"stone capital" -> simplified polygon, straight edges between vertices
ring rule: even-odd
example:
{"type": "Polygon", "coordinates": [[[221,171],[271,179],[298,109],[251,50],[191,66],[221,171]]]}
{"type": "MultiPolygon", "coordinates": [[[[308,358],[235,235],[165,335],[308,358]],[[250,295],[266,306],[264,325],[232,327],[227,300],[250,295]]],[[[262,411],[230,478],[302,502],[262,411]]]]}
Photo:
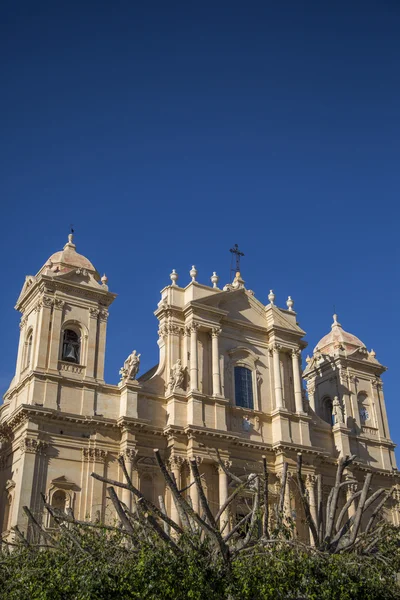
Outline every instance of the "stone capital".
{"type": "Polygon", "coordinates": [[[306,486],[309,487],[314,487],[317,480],[317,478],[315,474],[308,473],[306,476],[306,486]]]}
{"type": "Polygon", "coordinates": [[[82,460],[90,462],[90,461],[97,462],[102,462],[104,463],[107,459],[107,452],[101,449],[97,448],[83,448],[82,451],[82,460]]]}
{"type": "Polygon", "coordinates": [[[20,441],[20,449],[21,453],[31,453],[44,454],[48,446],[48,443],[38,439],[26,437],[20,441]]]}

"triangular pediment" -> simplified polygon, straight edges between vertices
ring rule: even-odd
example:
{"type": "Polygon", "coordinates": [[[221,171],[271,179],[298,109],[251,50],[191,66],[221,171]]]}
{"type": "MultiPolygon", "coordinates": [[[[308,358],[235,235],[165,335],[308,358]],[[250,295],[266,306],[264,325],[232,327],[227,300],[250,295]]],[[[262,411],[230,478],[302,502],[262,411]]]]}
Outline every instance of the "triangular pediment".
{"type": "Polygon", "coordinates": [[[28,291],[33,287],[36,282],[36,277],[34,276],[26,276],[24,285],[20,293],[16,303],[16,307],[18,306],[28,291]]]}
{"type": "Polygon", "coordinates": [[[99,284],[93,276],[92,273],[84,269],[78,268],[65,273],[53,273],[55,274],[48,273],[44,274],[47,276],[54,277],[59,282],[71,283],[71,284],[88,286],[96,289],[97,290],[104,291],[103,287],[99,284]]]}
{"type": "Polygon", "coordinates": [[[202,309],[208,307],[220,310],[225,320],[232,320],[253,325],[267,329],[267,323],[262,304],[243,288],[236,290],[225,291],[218,294],[208,296],[192,303],[202,309]]]}
{"type": "Polygon", "coordinates": [[[51,482],[51,486],[54,487],[67,490],[78,490],[80,489],[74,482],[70,480],[65,476],[64,475],[59,477],[52,480],[51,482]]]}
{"type": "Polygon", "coordinates": [[[201,301],[192,303],[197,306],[201,306],[205,308],[207,306],[221,310],[225,320],[232,320],[267,329],[275,327],[303,336],[305,333],[297,324],[295,320],[295,313],[292,315],[286,315],[286,311],[282,311],[277,307],[270,305],[266,307],[251,293],[243,288],[239,289],[222,292],[219,294],[211,295],[201,299],[201,301]]]}

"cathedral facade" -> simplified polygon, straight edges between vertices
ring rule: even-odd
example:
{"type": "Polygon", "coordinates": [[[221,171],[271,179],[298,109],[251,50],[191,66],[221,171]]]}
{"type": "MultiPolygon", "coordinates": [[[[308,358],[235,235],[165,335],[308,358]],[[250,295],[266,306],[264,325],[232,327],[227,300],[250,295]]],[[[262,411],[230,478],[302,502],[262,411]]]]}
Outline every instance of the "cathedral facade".
{"type": "MultiPolygon", "coordinates": [[[[344,330],[335,315],[331,329],[317,345],[302,371],[301,353],[307,346],[290,296],[285,308],[277,307],[272,290],[265,306],[247,289],[239,271],[231,283],[220,289],[218,276],[214,272],[210,286],[196,282],[197,272],[193,266],[186,285],[181,288],[174,270],[157,306],[159,362],[151,371],[140,375],[140,354],[135,349],[122,365],[119,385],[106,384],[104,377],[106,334],[110,306],[116,297],[88,259],[77,253],[71,234],[63,250],[52,255],[35,276],[27,276],[15,308],[22,313],[16,371],[0,410],[0,519],[3,537],[10,538],[15,525],[26,531],[27,521],[22,507],[27,505],[40,520],[42,513],[41,492],[56,508],[71,508],[77,518],[114,522],[116,515],[107,497],[106,485],[90,476],[93,472],[122,482],[123,476],[117,459],[122,453],[134,484],[154,503],[162,496],[171,517],[179,519],[154,458],[153,449],[158,447],[181,488],[190,483],[189,459],[196,458],[211,507],[216,513],[229,494],[227,474],[216,466],[211,453],[216,449],[236,474],[261,472],[263,454],[268,458],[271,502],[278,491],[284,461],[294,472],[297,452],[302,452],[305,479],[312,510],[315,510],[316,474],[323,473],[325,494],[333,484],[338,457],[353,454],[357,457],[347,474],[361,483],[367,471],[373,473],[373,487],[396,487],[386,509],[387,517],[399,525],[400,482],[385,407],[381,376],[386,370],[358,338],[344,330]]],[[[284,508],[295,518],[300,535],[307,536],[295,487],[290,483],[284,508]]],[[[231,524],[241,511],[240,500],[227,517],[231,524]]],[[[195,485],[188,489],[194,509],[199,506],[195,485]]],[[[130,492],[119,490],[122,501],[131,506],[130,492]]],[[[343,494],[351,494],[355,487],[352,483],[343,494]]]]}

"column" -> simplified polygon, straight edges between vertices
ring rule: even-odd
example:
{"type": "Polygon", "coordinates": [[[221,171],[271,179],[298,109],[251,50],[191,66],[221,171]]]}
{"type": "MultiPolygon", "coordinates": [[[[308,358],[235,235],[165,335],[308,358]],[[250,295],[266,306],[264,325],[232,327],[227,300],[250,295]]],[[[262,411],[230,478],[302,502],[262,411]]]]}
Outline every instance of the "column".
{"type": "Polygon", "coordinates": [[[190,341],[190,349],[191,347],[190,356],[190,391],[198,391],[198,366],[197,343],[197,331],[199,327],[197,323],[192,323],[190,327],[191,336],[190,341]]]}
{"type": "Polygon", "coordinates": [[[48,368],[54,370],[58,370],[58,361],[60,354],[61,333],[63,310],[64,302],[60,299],[55,299],[54,304],[54,308],[52,317],[49,358],[48,361],[48,368]]]}
{"type": "Polygon", "coordinates": [[[294,385],[295,405],[297,413],[304,413],[303,407],[302,394],[301,377],[299,363],[300,351],[297,349],[292,350],[292,357],[293,377],[294,385]]]}
{"type": "MultiPolygon", "coordinates": [[[[189,464],[190,474],[190,487],[189,492],[193,510],[198,513],[200,512],[200,507],[199,494],[196,483],[195,483],[192,471],[189,464]]],[[[198,465],[202,462],[200,456],[194,456],[191,458],[195,458],[198,465]]]]}
{"type": "Polygon", "coordinates": [[[212,329],[211,338],[212,336],[212,374],[213,392],[213,396],[221,396],[220,368],[219,353],[219,347],[218,338],[221,332],[221,328],[217,327],[212,329]]]}
{"type": "Polygon", "coordinates": [[[182,367],[185,369],[188,365],[188,351],[189,353],[188,347],[188,343],[190,332],[188,328],[184,327],[183,330],[183,340],[182,361],[182,367]]]}
{"type": "MultiPolygon", "coordinates": [[[[352,496],[357,490],[357,483],[352,483],[347,486],[346,493],[346,502],[349,501],[352,496]]],[[[356,510],[357,506],[357,500],[354,500],[353,502],[348,509],[348,518],[350,518],[355,515],[356,510]]]]}
{"type": "MultiPolygon", "coordinates": [[[[174,477],[176,484],[179,490],[181,487],[181,468],[183,461],[181,457],[177,456],[172,456],[169,461],[169,466],[172,473],[174,477]]],[[[179,525],[180,523],[179,513],[176,506],[176,505],[173,497],[171,493],[171,502],[170,517],[175,523],[179,525]]]]}
{"type": "Polygon", "coordinates": [[[361,430],[361,425],[359,411],[357,396],[357,376],[349,376],[350,386],[350,400],[352,408],[353,416],[355,424],[361,430]]]}
{"type": "Polygon", "coordinates": [[[47,447],[47,443],[32,437],[25,436],[20,442],[19,448],[20,452],[19,471],[18,476],[15,475],[16,479],[16,483],[11,510],[12,508],[12,514],[10,517],[10,526],[18,525],[21,529],[26,531],[27,527],[27,521],[26,516],[23,510],[23,506],[27,506],[35,512],[37,507],[34,504],[34,494],[36,469],[40,453],[45,453],[47,447]]]}
{"type": "MultiPolygon", "coordinates": [[[[91,503],[87,507],[91,520],[94,521],[104,522],[105,512],[105,504],[106,484],[92,477],[92,486],[91,503]]],[[[91,464],[92,471],[104,477],[105,473],[105,464],[107,460],[107,453],[104,449],[96,448],[88,448],[88,459],[91,464]]]]}
{"type": "MultiPolygon", "coordinates": [[[[311,515],[317,529],[318,529],[317,524],[317,507],[316,503],[315,490],[316,476],[313,474],[306,474],[306,488],[308,495],[309,502],[311,515]]],[[[310,543],[313,547],[314,544],[314,540],[310,529],[310,543]]]]}
{"type": "Polygon", "coordinates": [[[84,362],[85,358],[81,356],[80,362],[86,365],[86,376],[91,377],[96,377],[96,364],[97,342],[98,317],[100,313],[99,309],[90,306],[89,311],[89,327],[87,344],[86,353],[86,361],[84,362]]]}
{"type": "Polygon", "coordinates": [[[105,357],[106,335],[108,314],[108,310],[104,308],[100,310],[98,327],[97,354],[96,375],[96,379],[100,380],[100,381],[104,380],[104,369],[105,357]]]}
{"type": "MultiPolygon", "coordinates": [[[[221,508],[226,501],[228,497],[228,477],[223,469],[219,465],[218,469],[219,483],[219,507],[221,508]]],[[[229,511],[227,508],[222,515],[220,519],[220,527],[221,531],[224,527],[223,534],[225,535],[229,532],[230,528],[229,521],[229,511]],[[224,529],[225,523],[227,523],[226,527],[224,529]]],[[[228,467],[231,464],[227,461],[228,467]]]]}
{"type": "Polygon", "coordinates": [[[272,349],[273,353],[274,378],[276,408],[283,408],[283,393],[281,373],[280,366],[280,357],[279,353],[280,347],[278,344],[274,344],[272,349]]]}
{"type": "MultiPolygon", "coordinates": [[[[133,448],[127,448],[121,453],[124,459],[126,468],[133,484],[135,485],[132,479],[132,472],[136,457],[137,453],[137,450],[133,448]]],[[[132,510],[132,492],[126,489],[122,488],[121,501],[126,505],[129,510],[132,510]]],[[[121,472],[121,482],[126,483],[125,475],[121,472]]]]}

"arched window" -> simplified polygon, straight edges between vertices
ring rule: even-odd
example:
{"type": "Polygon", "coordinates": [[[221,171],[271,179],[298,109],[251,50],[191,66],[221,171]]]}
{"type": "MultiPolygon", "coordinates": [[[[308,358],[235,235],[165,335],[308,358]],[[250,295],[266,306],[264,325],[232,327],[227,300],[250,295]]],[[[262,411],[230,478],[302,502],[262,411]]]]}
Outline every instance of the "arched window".
{"type": "Polygon", "coordinates": [[[333,413],[333,402],[331,398],[330,397],[326,397],[322,399],[321,408],[321,416],[323,420],[324,420],[331,425],[335,425],[335,421],[333,413]]]}
{"type": "Polygon", "coordinates": [[[245,408],[252,409],[254,408],[253,391],[253,374],[251,370],[245,367],[241,366],[236,366],[234,369],[235,393],[235,405],[245,408]]]}
{"type": "MultiPolygon", "coordinates": [[[[51,506],[63,512],[64,512],[66,507],[67,497],[65,491],[61,490],[58,490],[54,492],[54,493],[51,500],[51,506]]],[[[50,527],[54,527],[56,524],[53,518],[54,517],[51,517],[50,522],[50,527]]]]}
{"type": "Polygon", "coordinates": [[[358,406],[361,426],[371,422],[371,410],[370,408],[367,394],[364,392],[360,392],[358,395],[358,406]]]}
{"type": "Polygon", "coordinates": [[[74,330],[70,329],[65,329],[63,337],[62,356],[62,360],[79,364],[80,360],[80,355],[81,345],[80,336],[74,330]]]}
{"type": "Polygon", "coordinates": [[[27,367],[30,365],[31,359],[32,350],[33,334],[31,330],[30,332],[27,339],[26,346],[26,357],[25,366],[27,367]]]}

